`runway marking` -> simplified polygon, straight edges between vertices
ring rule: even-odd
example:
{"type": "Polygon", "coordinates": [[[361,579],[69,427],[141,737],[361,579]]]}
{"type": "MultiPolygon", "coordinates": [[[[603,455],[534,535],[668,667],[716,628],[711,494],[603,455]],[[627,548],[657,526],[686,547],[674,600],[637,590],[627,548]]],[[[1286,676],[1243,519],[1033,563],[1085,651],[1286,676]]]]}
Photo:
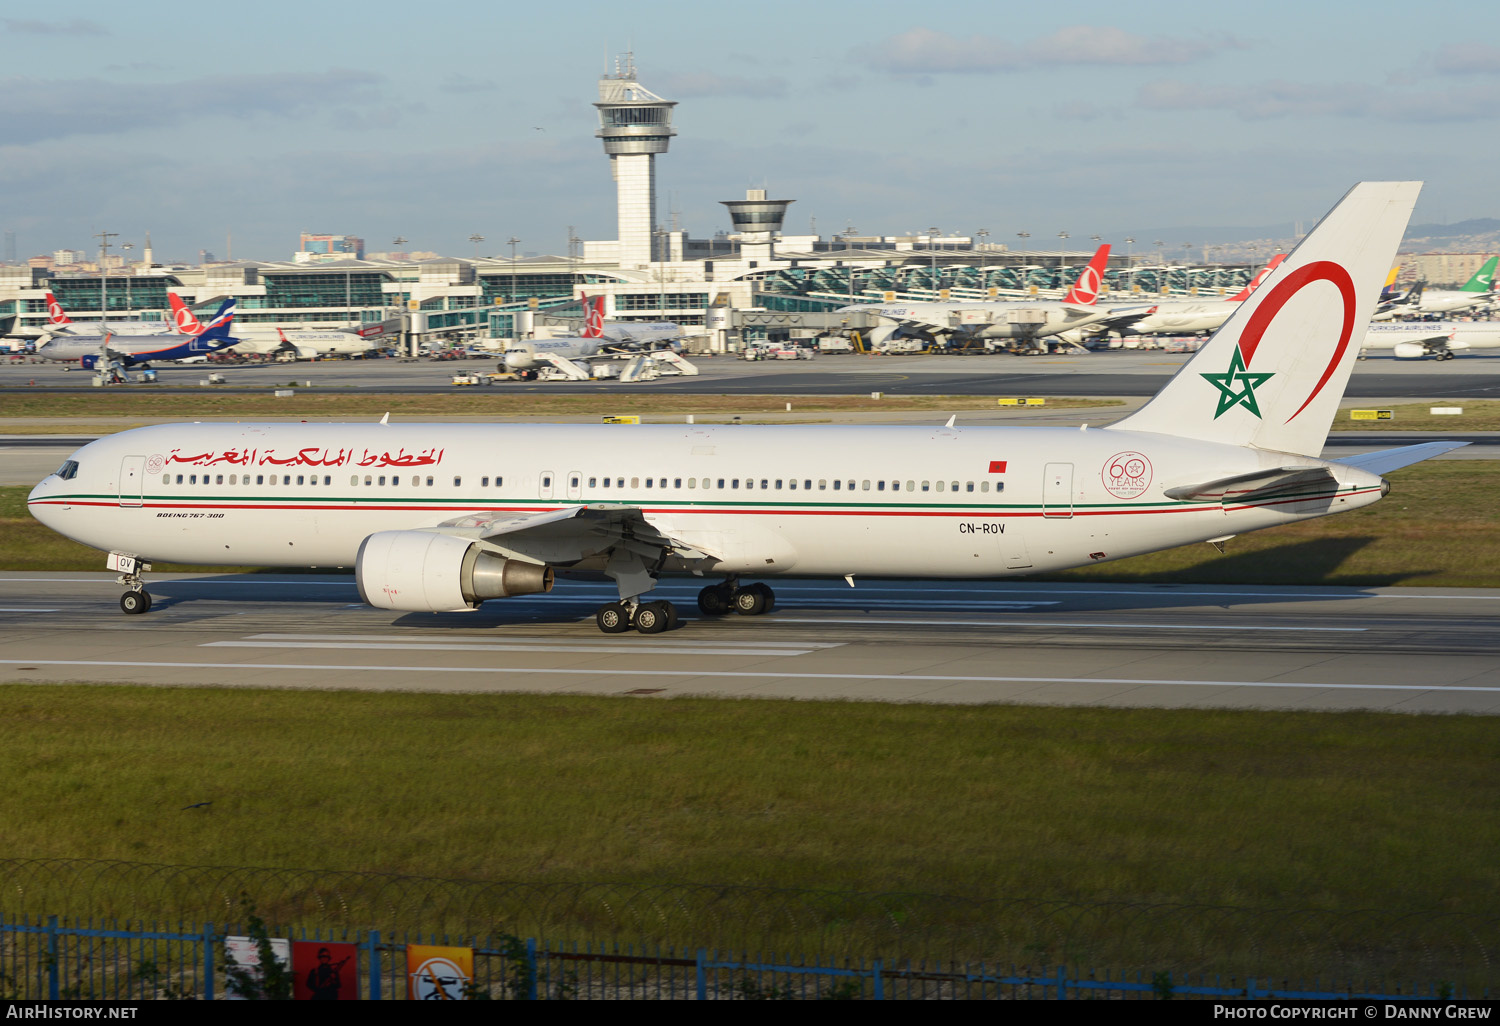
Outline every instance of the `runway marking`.
{"type": "Polygon", "coordinates": [[[0,612],[7,613],[53,613],[61,611],[56,609],[32,608],[22,608],[0,607],[0,612]]]}
{"type": "MultiPolygon", "coordinates": [[[[247,636],[247,640],[268,641],[330,641],[353,642],[391,642],[391,635],[276,633],[259,633],[247,636]]],[[[480,637],[461,637],[457,638],[431,637],[430,642],[462,643],[469,642],[478,645],[505,644],[532,644],[544,646],[555,644],[555,639],[542,637],[512,636],[508,635],[500,638],[480,637]]],[[[844,642],[748,641],[722,642],[741,648],[766,649],[814,649],[844,647],[844,642]]],[[[662,648],[711,646],[717,643],[674,639],[655,639],[649,643],[662,648]]],[[[430,639],[417,636],[400,639],[412,643],[426,643],[430,639]]],[[[612,644],[609,638],[598,638],[597,644],[612,644]]],[[[587,645],[595,643],[591,640],[570,643],[587,645]]]]}
{"type": "Polygon", "coordinates": [[[930,627],[936,624],[950,624],[954,626],[1042,627],[1081,629],[1185,630],[1315,632],[1367,632],[1367,627],[1324,627],[1188,624],[1156,624],[1143,622],[1119,623],[1056,622],[1036,621],[960,621],[908,620],[863,618],[857,619],[786,618],[776,616],[771,622],[822,625],[839,624],[922,626],[930,627]]]}
{"type": "MultiPolygon", "coordinates": [[[[1247,688],[1500,693],[1500,685],[1356,684],[1301,682],[1229,681],[1183,679],[1119,678],[905,674],[858,674],[732,671],[709,667],[695,670],[639,670],[609,669],[610,676],[733,678],[850,681],[901,681],[943,683],[1016,683],[1151,686],[1186,686],[1247,688]]],[[[594,676],[595,670],[516,667],[475,667],[314,664],[176,662],[159,661],[0,659],[0,665],[129,667],[159,669],[272,670],[428,673],[475,673],[568,676],[594,676]]]]}
{"type": "Polygon", "coordinates": [[[461,652],[535,652],[581,654],[749,656],[781,656],[804,655],[817,650],[841,647],[842,643],[768,643],[658,642],[641,645],[585,641],[562,644],[548,639],[446,640],[436,639],[428,640],[392,641],[354,636],[257,635],[258,640],[205,642],[198,647],[358,650],[409,650],[461,652]]]}

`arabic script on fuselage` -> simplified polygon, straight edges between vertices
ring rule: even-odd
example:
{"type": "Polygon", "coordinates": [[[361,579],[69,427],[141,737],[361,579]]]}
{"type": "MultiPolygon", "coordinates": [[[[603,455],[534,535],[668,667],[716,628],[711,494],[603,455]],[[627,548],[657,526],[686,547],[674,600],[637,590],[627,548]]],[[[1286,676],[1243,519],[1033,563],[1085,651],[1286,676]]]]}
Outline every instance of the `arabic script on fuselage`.
{"type": "Polygon", "coordinates": [[[441,462],[445,449],[432,448],[410,453],[403,447],[394,451],[350,448],[332,448],[311,446],[286,455],[273,448],[235,448],[185,454],[179,449],[173,449],[165,459],[166,464],[182,464],[204,467],[222,465],[246,467],[251,466],[305,467],[411,468],[436,465],[441,462]]]}

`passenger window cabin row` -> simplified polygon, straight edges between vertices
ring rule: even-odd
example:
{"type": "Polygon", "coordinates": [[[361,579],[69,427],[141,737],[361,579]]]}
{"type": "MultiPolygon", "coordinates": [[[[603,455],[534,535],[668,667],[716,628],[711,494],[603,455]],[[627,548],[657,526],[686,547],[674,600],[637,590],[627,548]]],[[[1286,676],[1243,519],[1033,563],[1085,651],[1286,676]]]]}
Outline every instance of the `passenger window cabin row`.
{"type": "MultiPolygon", "coordinates": [[[[725,478],[671,478],[648,478],[630,477],[628,488],[638,490],[674,489],[678,490],[811,491],[916,492],[991,493],[991,481],[978,481],[883,480],[815,479],[725,478]]],[[[175,474],[175,485],[202,485],[316,486],[320,485],[320,475],[260,474],[252,474],[175,474]]],[[[587,486],[590,491],[616,491],[627,488],[627,478],[589,476],[587,486]]],[[[404,475],[363,475],[362,484],[368,487],[401,487],[404,475]]],[[[410,487],[434,487],[437,481],[433,475],[405,475],[410,487]]],[[[503,487],[504,477],[480,478],[480,487],[503,487]]],[[[576,492],[582,488],[582,475],[569,475],[569,489],[576,492]]],[[[552,475],[542,475],[542,490],[550,490],[553,485],[552,475]]],[[[350,487],[361,486],[361,475],[350,475],[350,487]]],[[[163,474],[163,485],[173,485],[174,474],[163,474]]],[[[332,475],[321,475],[321,485],[332,486],[332,475]]],[[[993,492],[1003,492],[1004,482],[993,482],[993,492]]],[[[462,487],[462,476],[454,476],[453,487],[462,487]]]]}

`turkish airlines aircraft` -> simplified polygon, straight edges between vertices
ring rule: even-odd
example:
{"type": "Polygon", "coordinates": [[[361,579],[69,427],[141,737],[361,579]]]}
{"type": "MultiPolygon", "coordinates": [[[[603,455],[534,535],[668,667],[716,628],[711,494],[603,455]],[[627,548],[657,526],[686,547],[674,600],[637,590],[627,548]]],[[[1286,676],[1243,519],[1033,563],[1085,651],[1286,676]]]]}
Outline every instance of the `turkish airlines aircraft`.
{"type": "Polygon", "coordinates": [[[1239,293],[1224,300],[1168,302],[1155,303],[1140,315],[1128,314],[1102,322],[1107,328],[1126,334],[1197,334],[1217,330],[1239,306],[1285,258],[1286,254],[1276,254],[1239,293]]]}
{"type": "Polygon", "coordinates": [[[581,335],[511,342],[501,358],[505,369],[512,372],[526,371],[544,365],[556,366],[571,377],[585,380],[592,376],[589,361],[600,358],[617,359],[628,358],[659,350],[676,352],[679,325],[662,323],[626,324],[604,321],[604,296],[583,297],[584,327],[581,335]]]}
{"type": "MultiPolygon", "coordinates": [[[[295,349],[300,359],[311,359],[328,355],[353,355],[365,353],[377,348],[376,343],[353,332],[341,331],[285,331],[277,328],[266,331],[246,330],[242,328],[237,335],[238,341],[229,348],[238,353],[270,354],[286,348],[295,349]]],[[[182,334],[197,337],[216,324],[217,318],[206,325],[202,324],[176,293],[169,293],[169,302],[173,312],[175,329],[182,334]]]]}
{"type": "Polygon", "coordinates": [[[79,362],[88,370],[102,362],[114,362],[123,368],[155,361],[177,361],[202,357],[233,345],[237,340],[228,334],[232,323],[235,302],[232,298],[225,300],[209,328],[198,335],[188,338],[173,334],[156,334],[134,335],[117,334],[56,336],[37,349],[37,355],[45,359],[62,362],[79,362]]]}
{"type": "Polygon", "coordinates": [[[38,520],[69,537],[110,553],[127,614],[151,608],[141,577],[152,560],[268,566],[354,567],[364,601],[385,610],[467,611],[490,599],[550,590],[556,573],[602,575],[617,583],[619,599],[597,610],[601,631],[656,633],[677,620],[671,603],[641,600],[665,573],[719,576],[697,599],[703,614],[766,612],[775,600],[770,588],[747,577],[801,576],[977,579],[1046,572],[1234,535],[1369,505],[1390,490],[1380,475],[1461,445],[1440,441],[1330,461],[1319,456],[1382,281],[1414,205],[1419,182],[1357,185],[1202,349],[1141,410],[1104,429],[874,426],[643,426],[287,423],[162,425],[131,430],[87,444],[30,492],[29,509],[38,520]]]}
{"type": "MultiPolygon", "coordinates": [[[[876,347],[899,332],[931,339],[948,334],[1022,341],[1021,349],[1036,350],[1036,339],[1075,331],[1119,314],[1119,310],[1098,307],[1097,303],[1110,250],[1110,244],[1101,245],[1074,285],[1061,301],[1026,300],[1004,301],[913,302],[880,305],[858,304],[842,308],[837,312],[874,314],[891,323],[870,331],[867,341],[876,347]]],[[[1137,303],[1134,307],[1144,314],[1148,306],[1137,303]]]]}
{"type": "Polygon", "coordinates": [[[109,320],[82,322],[75,322],[70,319],[59,302],[51,292],[47,290],[45,297],[48,309],[48,325],[46,331],[47,335],[70,334],[86,334],[90,335],[111,334],[146,335],[168,333],[174,326],[166,321],[109,320]]]}
{"type": "Polygon", "coordinates": [[[1440,361],[1453,359],[1459,351],[1500,348],[1500,322],[1490,321],[1459,322],[1449,321],[1414,321],[1402,322],[1371,323],[1367,331],[1359,353],[1362,359],[1369,350],[1393,350],[1394,357],[1407,359],[1433,356],[1440,361]]]}

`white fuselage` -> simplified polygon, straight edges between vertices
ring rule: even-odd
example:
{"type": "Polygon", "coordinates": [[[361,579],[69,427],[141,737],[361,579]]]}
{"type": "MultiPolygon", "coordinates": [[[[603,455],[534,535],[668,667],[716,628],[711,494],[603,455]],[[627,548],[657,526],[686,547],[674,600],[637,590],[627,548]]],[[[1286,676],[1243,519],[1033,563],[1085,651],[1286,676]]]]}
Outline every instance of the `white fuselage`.
{"type": "Polygon", "coordinates": [[[296,349],[303,358],[326,355],[351,355],[369,352],[378,347],[378,343],[364,338],[353,332],[327,331],[268,331],[251,330],[236,330],[235,335],[240,341],[230,348],[236,352],[248,354],[268,354],[289,347],[296,349]]]}
{"type": "Polygon", "coordinates": [[[1394,350],[1400,347],[1422,346],[1430,348],[1434,345],[1451,351],[1500,348],[1500,322],[1482,321],[1469,322],[1449,321],[1429,322],[1386,322],[1371,324],[1362,343],[1362,350],[1394,350]]]}
{"type": "Polygon", "coordinates": [[[601,355],[606,341],[599,338],[564,337],[553,339],[544,339],[514,342],[508,345],[504,353],[503,362],[508,371],[528,370],[547,361],[538,359],[538,354],[546,354],[566,360],[583,360],[601,355]]]}
{"type": "Polygon", "coordinates": [[[854,306],[842,308],[843,312],[860,312],[874,314],[905,328],[929,334],[955,333],[984,338],[1038,338],[1089,325],[1118,312],[1093,305],[1074,304],[1057,301],[1023,301],[1009,302],[936,302],[854,306]]]}
{"type": "Polygon", "coordinates": [[[1438,290],[1425,290],[1419,295],[1416,307],[1396,308],[1396,314],[1422,314],[1445,313],[1475,308],[1489,305],[1496,298],[1492,291],[1438,290]]]}
{"type": "MultiPolygon", "coordinates": [[[[670,552],[662,572],[979,578],[1049,571],[1217,538],[1364,505],[1381,497],[1382,480],[1366,471],[1310,458],[1155,434],[1104,429],[767,426],[762,427],[400,424],[161,424],[92,441],[71,457],[72,477],[49,476],[30,493],[29,508],[39,521],[84,544],[149,560],[272,566],[352,566],[362,540],[377,532],[434,529],[457,520],[534,513],[589,503],[638,508],[652,527],[713,558],[707,565],[670,552]],[[1168,499],[1164,489],[1285,466],[1288,462],[1331,469],[1335,483],[1244,502],[1168,499]]],[[[570,570],[599,570],[605,557],[559,527],[494,538],[502,554],[570,570]]]]}
{"type": "Polygon", "coordinates": [[[1225,300],[1187,303],[1157,303],[1154,311],[1130,323],[1125,329],[1129,332],[1140,334],[1200,334],[1217,330],[1242,303],[1225,300]]]}

